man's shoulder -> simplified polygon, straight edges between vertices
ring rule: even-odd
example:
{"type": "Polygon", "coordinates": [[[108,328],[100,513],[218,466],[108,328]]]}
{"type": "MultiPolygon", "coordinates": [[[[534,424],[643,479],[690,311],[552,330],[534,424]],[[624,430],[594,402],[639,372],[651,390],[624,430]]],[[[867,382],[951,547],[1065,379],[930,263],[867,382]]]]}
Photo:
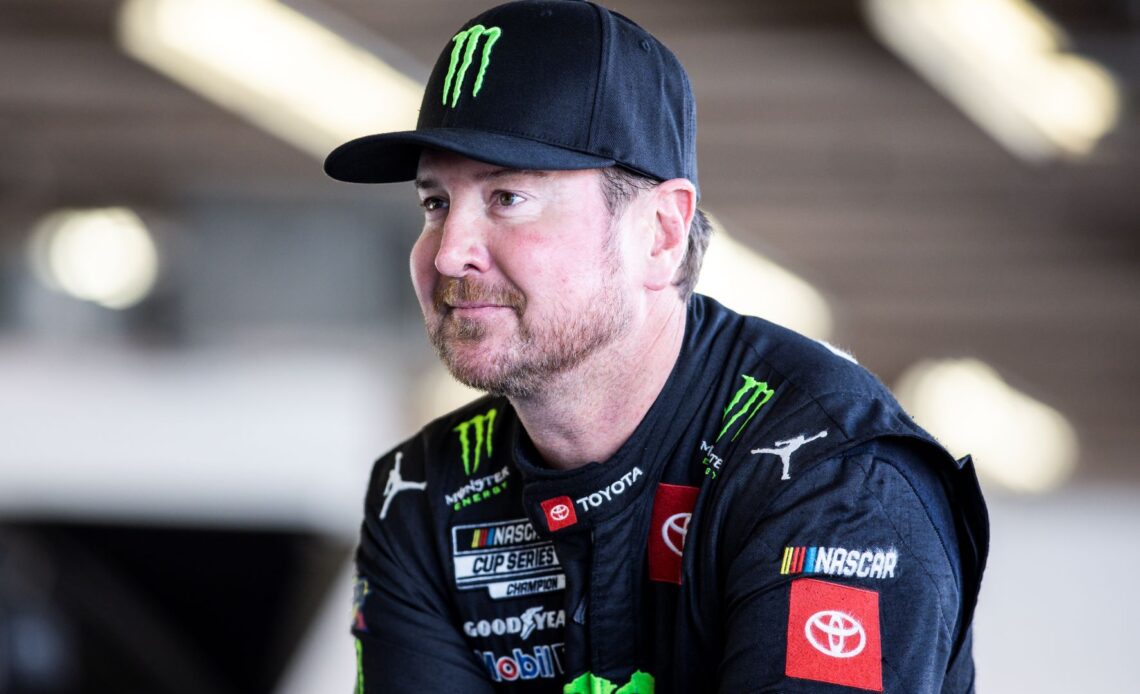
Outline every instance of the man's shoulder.
{"type": "Polygon", "coordinates": [[[799,392],[804,398],[846,401],[884,397],[893,401],[889,391],[875,375],[861,365],[852,354],[823,340],[815,339],[759,317],[739,314],[707,297],[694,296],[694,306],[698,329],[705,335],[695,338],[695,345],[721,355],[714,368],[722,368],[722,376],[731,380],[738,378],[736,372],[750,370],[757,374],[763,373],[765,382],[799,392]]]}
{"type": "Polygon", "coordinates": [[[500,397],[485,395],[431,420],[413,435],[402,441],[382,455],[378,462],[391,458],[397,453],[420,460],[438,458],[441,451],[454,449],[461,457],[465,446],[469,457],[466,467],[471,467],[475,462],[469,458],[476,454],[475,443],[480,443],[480,450],[493,449],[505,427],[506,423],[514,419],[514,411],[507,399],[500,397]]]}
{"type": "Polygon", "coordinates": [[[768,449],[785,458],[809,443],[814,453],[832,453],[881,436],[906,436],[933,442],[932,438],[912,421],[881,381],[846,352],[763,319],[736,314],[710,300],[701,297],[703,312],[701,327],[710,331],[709,351],[718,358],[710,361],[706,375],[717,380],[710,413],[722,421],[714,444],[725,458],[753,455],[755,449],[768,449]]]}
{"type": "Polygon", "coordinates": [[[485,469],[494,455],[497,446],[506,452],[505,442],[500,446],[507,423],[513,420],[514,412],[509,402],[504,398],[486,395],[436,418],[377,458],[373,466],[371,485],[383,487],[386,477],[399,460],[402,470],[418,475],[420,479],[431,478],[435,481],[441,481],[449,477],[468,476],[485,469]]]}
{"type": "Polygon", "coordinates": [[[890,450],[908,452],[892,461],[904,469],[915,466],[934,469],[953,464],[951,456],[905,412],[886,386],[846,352],[762,319],[737,314],[704,299],[704,324],[712,327],[720,344],[713,349],[725,358],[712,367],[719,383],[716,394],[707,411],[716,426],[710,426],[711,437],[702,442],[705,475],[719,488],[718,497],[745,495],[754,506],[803,486],[793,482],[824,461],[843,459],[872,442],[891,440],[908,442],[890,450]]]}
{"type": "Polygon", "coordinates": [[[445,414],[433,420],[424,426],[414,438],[436,442],[454,439],[458,444],[467,436],[478,438],[491,437],[501,431],[503,423],[514,417],[513,408],[507,399],[499,396],[485,395],[445,414]]]}

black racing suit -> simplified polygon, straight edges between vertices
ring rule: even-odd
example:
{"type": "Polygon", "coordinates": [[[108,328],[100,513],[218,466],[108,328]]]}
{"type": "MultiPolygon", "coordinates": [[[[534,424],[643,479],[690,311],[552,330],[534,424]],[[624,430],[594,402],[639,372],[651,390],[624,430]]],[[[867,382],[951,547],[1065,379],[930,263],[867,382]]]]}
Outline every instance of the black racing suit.
{"type": "Polygon", "coordinates": [[[361,690],[370,692],[835,692],[839,691],[970,692],[974,683],[970,626],[988,547],[987,514],[969,458],[957,462],[919,428],[873,375],[829,347],[757,318],[740,316],[703,296],[690,300],[682,352],[662,392],[635,431],[611,459],[565,472],[546,468],[507,399],[486,397],[440,419],[377,461],[368,493],[358,563],[354,624],[361,690]]]}

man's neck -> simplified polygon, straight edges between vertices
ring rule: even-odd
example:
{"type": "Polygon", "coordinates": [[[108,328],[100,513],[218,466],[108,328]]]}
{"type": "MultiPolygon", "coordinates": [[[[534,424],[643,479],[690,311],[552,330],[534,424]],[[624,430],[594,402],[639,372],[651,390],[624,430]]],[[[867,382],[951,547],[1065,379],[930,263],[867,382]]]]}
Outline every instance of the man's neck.
{"type": "Polygon", "coordinates": [[[678,303],[654,321],[647,322],[639,332],[642,338],[622,342],[595,354],[573,370],[562,374],[543,393],[524,399],[512,399],[512,403],[524,428],[547,464],[556,469],[572,469],[593,461],[604,461],[611,457],[633,433],[661,392],[678,358],[685,333],[686,309],[684,303],[678,303]]]}

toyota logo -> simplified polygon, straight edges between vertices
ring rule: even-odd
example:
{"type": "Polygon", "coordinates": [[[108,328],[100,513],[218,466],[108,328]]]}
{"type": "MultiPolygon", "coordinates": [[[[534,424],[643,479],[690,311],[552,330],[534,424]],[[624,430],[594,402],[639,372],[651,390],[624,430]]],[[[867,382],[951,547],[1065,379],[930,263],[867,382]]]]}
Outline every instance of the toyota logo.
{"type": "Polygon", "coordinates": [[[805,624],[805,634],[809,642],[815,649],[828,656],[838,658],[851,658],[861,653],[866,645],[866,634],[861,624],[853,618],[839,611],[825,610],[811,615],[805,624]]]}
{"type": "Polygon", "coordinates": [[[692,514],[688,512],[682,512],[671,515],[667,518],[662,525],[661,532],[664,542],[671,551],[678,556],[682,556],[683,549],[688,527],[692,514]]]}
{"type": "Polygon", "coordinates": [[[569,507],[565,504],[559,504],[552,507],[549,512],[551,518],[556,521],[560,522],[566,520],[570,513],[569,507]]]}

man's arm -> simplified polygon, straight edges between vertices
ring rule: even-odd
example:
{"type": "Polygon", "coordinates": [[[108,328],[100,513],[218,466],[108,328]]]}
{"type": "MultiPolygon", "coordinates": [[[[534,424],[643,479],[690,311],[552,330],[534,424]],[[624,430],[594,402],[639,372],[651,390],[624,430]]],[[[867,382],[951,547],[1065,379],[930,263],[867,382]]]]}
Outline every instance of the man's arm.
{"type": "Polygon", "coordinates": [[[930,460],[915,446],[882,440],[793,473],[768,507],[758,513],[745,507],[733,515],[731,535],[735,545],[725,545],[724,654],[719,673],[721,691],[835,692],[840,691],[932,692],[972,691],[973,668],[967,648],[958,658],[962,578],[951,508],[930,460]]]}
{"type": "Polygon", "coordinates": [[[366,513],[356,558],[357,579],[352,632],[356,639],[358,672],[357,694],[449,691],[480,694],[493,691],[473,652],[464,641],[447,599],[448,573],[436,555],[436,531],[430,515],[430,500],[435,498],[429,485],[414,486],[427,480],[423,460],[412,443],[405,454],[387,455],[375,465],[366,503],[366,513]],[[391,474],[400,459],[396,477],[391,474]]]}

